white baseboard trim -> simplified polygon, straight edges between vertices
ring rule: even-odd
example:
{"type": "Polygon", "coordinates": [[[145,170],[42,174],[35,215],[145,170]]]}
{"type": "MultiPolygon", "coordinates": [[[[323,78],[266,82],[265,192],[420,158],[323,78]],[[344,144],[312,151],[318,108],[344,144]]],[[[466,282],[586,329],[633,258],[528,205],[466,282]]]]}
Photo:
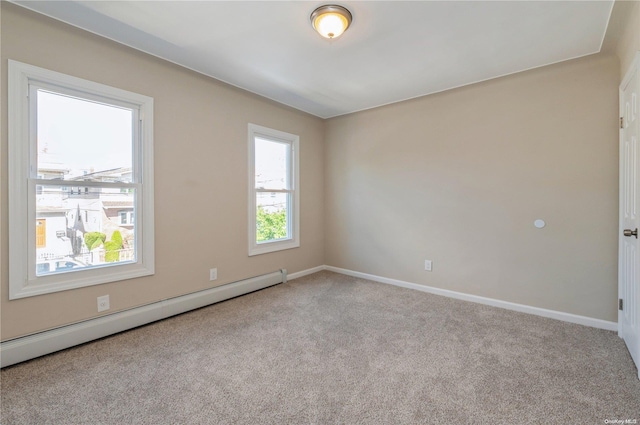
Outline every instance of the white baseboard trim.
{"type": "Polygon", "coordinates": [[[557,311],[530,306],[473,295],[428,286],[374,275],[326,265],[323,269],[342,274],[397,286],[448,297],[492,306],[535,315],[591,327],[613,331],[618,331],[618,323],[557,311]]]}
{"type": "Polygon", "coordinates": [[[195,309],[242,295],[287,281],[286,269],[272,273],[165,300],[159,301],[155,303],[65,326],[35,334],[10,340],[0,343],[0,367],[8,366],[44,355],[130,329],[195,309]]]}
{"type": "Polygon", "coordinates": [[[0,343],[0,367],[5,367],[133,328],[268,287],[324,270],[429,293],[559,320],[612,331],[618,331],[618,323],[551,310],[519,304],[432,287],[331,266],[322,265],[287,275],[286,269],[272,273],[161,301],[151,304],[31,335],[10,340],[0,343]]]}
{"type": "Polygon", "coordinates": [[[322,265],[316,267],[289,274],[287,276],[287,280],[292,280],[318,272],[322,271],[326,269],[326,266],[322,265]]]}

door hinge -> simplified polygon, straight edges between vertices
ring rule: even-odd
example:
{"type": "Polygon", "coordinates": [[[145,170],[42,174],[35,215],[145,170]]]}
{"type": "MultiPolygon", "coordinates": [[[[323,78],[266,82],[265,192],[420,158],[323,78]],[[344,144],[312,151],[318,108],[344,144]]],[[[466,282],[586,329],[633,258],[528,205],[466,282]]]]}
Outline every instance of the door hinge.
{"type": "Polygon", "coordinates": [[[622,311],[623,309],[623,299],[619,299],[619,310],[622,311]]]}
{"type": "Polygon", "coordinates": [[[624,127],[624,118],[622,117],[620,117],[620,129],[623,129],[624,127]]]}

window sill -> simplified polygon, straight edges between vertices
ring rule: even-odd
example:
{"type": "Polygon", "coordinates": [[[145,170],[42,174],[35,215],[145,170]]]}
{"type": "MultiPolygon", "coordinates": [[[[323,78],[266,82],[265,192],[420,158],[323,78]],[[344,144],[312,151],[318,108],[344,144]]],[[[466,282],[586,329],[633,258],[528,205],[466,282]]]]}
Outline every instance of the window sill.
{"type": "Polygon", "coordinates": [[[300,246],[300,242],[297,240],[293,240],[289,239],[289,240],[276,241],[272,242],[266,242],[259,244],[255,244],[249,248],[249,256],[253,256],[258,255],[290,249],[297,248],[300,246]]]}

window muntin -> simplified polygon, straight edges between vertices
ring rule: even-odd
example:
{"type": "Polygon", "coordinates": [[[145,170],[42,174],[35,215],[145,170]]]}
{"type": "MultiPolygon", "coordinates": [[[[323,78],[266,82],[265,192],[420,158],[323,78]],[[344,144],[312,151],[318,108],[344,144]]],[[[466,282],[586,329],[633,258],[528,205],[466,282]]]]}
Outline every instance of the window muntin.
{"type": "Polygon", "coordinates": [[[249,129],[250,196],[249,225],[249,255],[255,255],[299,246],[299,199],[298,184],[299,174],[297,165],[299,140],[298,136],[250,124],[249,129]]]}
{"type": "Polygon", "coordinates": [[[153,158],[152,127],[153,99],[144,96],[9,60],[9,139],[10,179],[9,208],[11,256],[10,277],[10,299],[23,297],[153,274],[153,158]],[[128,225],[121,228],[117,210],[130,209],[128,225]],[[46,219],[45,236],[38,226],[46,219]],[[132,224],[134,214],[142,218],[138,224],[132,224]]]}

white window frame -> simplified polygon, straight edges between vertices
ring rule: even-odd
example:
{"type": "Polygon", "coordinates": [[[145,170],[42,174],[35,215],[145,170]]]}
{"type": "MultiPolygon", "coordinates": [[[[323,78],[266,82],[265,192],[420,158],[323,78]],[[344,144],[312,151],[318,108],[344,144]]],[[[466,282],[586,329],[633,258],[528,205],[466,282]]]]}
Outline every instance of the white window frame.
{"type": "MultiPolygon", "coordinates": [[[[15,61],[8,60],[8,116],[9,212],[9,300],[150,275],[154,274],[153,149],[153,98],[15,61]],[[83,98],[102,101],[106,103],[128,107],[134,109],[134,118],[133,179],[130,186],[136,190],[135,209],[139,218],[135,230],[136,261],[102,265],[66,272],[36,277],[35,225],[36,221],[35,191],[38,182],[35,137],[35,120],[31,120],[31,103],[29,99],[31,86],[43,86],[59,88],[61,93],[81,93],[83,98]]],[[[69,181],[59,180],[60,186],[68,185],[69,181]]],[[[58,180],[46,180],[51,184],[57,184],[58,180]]]]}
{"type": "Polygon", "coordinates": [[[248,147],[249,203],[248,218],[249,240],[249,256],[257,255],[300,247],[300,213],[299,190],[299,136],[249,123],[248,128],[248,147]],[[290,147],[288,158],[289,179],[290,183],[289,189],[281,190],[276,190],[272,188],[255,189],[255,141],[256,137],[286,144],[290,147]],[[279,192],[288,194],[288,224],[288,233],[291,237],[273,241],[257,242],[257,212],[256,195],[261,192],[279,192]]]}

